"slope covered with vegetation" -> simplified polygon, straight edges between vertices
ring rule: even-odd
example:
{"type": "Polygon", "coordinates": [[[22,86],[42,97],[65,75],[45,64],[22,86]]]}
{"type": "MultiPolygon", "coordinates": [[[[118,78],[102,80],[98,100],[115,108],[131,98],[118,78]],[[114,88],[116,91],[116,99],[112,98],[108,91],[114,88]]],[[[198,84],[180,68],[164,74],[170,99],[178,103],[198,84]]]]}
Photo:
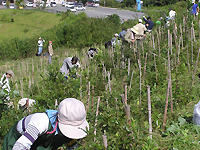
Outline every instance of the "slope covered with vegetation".
{"type": "MultiPolygon", "coordinates": [[[[14,70],[16,75],[12,80],[12,88],[20,92],[18,96],[12,92],[11,95],[15,108],[3,111],[0,123],[0,142],[6,133],[13,124],[23,116],[29,114],[29,112],[22,112],[15,107],[20,97],[27,97],[35,99],[37,102],[36,108],[33,112],[43,111],[46,109],[55,109],[55,101],[59,102],[67,97],[74,97],[83,101],[87,109],[87,118],[90,125],[90,130],[87,137],[81,141],[79,149],[104,149],[107,141],[107,149],[189,149],[199,149],[199,127],[193,125],[192,118],[194,105],[199,101],[199,79],[197,75],[200,71],[199,66],[199,18],[195,18],[181,9],[177,14],[175,23],[171,23],[170,27],[166,28],[159,26],[155,27],[153,31],[141,44],[140,50],[135,54],[133,50],[129,49],[123,49],[122,51],[120,46],[116,47],[115,52],[111,49],[107,50],[101,42],[108,41],[116,31],[120,31],[122,26],[129,27],[134,25],[136,21],[130,20],[121,25],[119,18],[115,15],[109,17],[105,19],[89,19],[83,14],[76,16],[67,13],[62,15],[62,20],[68,20],[64,24],[60,24],[60,28],[42,33],[46,39],[53,39],[56,48],[52,65],[49,65],[46,58],[32,58],[6,63],[1,68],[1,72],[10,69],[14,70]],[[80,58],[81,66],[78,72],[81,76],[75,79],[70,77],[66,82],[59,71],[63,61],[66,57],[75,55],[80,58]],[[84,46],[93,46],[98,48],[99,52],[92,60],[88,59],[86,55],[88,48],[84,46]],[[61,48],[61,45],[66,43],[67,47],[80,45],[80,48],[61,48]],[[109,29],[116,23],[115,30],[109,29]],[[88,21],[87,25],[79,20],[88,21]],[[85,37],[79,34],[83,30],[85,37]],[[79,44],[75,39],[79,39],[79,44]],[[88,24],[91,30],[88,30],[88,24]],[[73,33],[71,36],[69,30],[73,33]],[[107,34],[103,32],[106,30],[107,34]]],[[[150,16],[156,16],[155,12],[150,16]]]]}

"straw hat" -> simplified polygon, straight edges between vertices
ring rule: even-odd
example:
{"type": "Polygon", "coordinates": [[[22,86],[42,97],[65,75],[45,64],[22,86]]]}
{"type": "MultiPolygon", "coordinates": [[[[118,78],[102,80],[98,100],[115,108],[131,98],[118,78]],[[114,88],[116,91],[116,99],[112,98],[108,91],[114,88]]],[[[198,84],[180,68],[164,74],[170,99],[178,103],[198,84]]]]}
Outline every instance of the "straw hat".
{"type": "Polygon", "coordinates": [[[11,70],[7,70],[6,74],[7,73],[11,75],[14,76],[14,72],[11,70]]]}
{"type": "Polygon", "coordinates": [[[139,34],[139,30],[137,26],[133,26],[133,28],[131,28],[131,31],[135,33],[135,34],[139,34]]]}
{"type": "Polygon", "coordinates": [[[73,139],[80,139],[86,136],[87,135],[86,131],[89,130],[89,125],[87,121],[86,120],[86,113],[84,104],[80,101],[74,98],[67,98],[62,101],[61,102],[58,107],[58,125],[61,132],[67,137],[73,139]]]}

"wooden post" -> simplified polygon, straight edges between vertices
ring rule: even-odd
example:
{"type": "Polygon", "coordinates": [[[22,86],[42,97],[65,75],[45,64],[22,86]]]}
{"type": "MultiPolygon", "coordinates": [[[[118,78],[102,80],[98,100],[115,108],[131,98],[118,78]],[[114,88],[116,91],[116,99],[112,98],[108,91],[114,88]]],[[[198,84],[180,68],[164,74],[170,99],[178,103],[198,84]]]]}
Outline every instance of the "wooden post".
{"type": "Polygon", "coordinates": [[[193,32],[192,34],[193,30],[191,26],[191,63],[193,66],[193,32]]]}
{"type": "Polygon", "coordinates": [[[125,105],[127,105],[127,84],[125,84],[125,98],[124,96],[125,105]]]}
{"type": "Polygon", "coordinates": [[[140,88],[139,86],[140,92],[140,97],[139,102],[140,110],[141,112],[141,74],[142,76],[141,71],[141,67],[140,60],[138,60],[138,63],[140,71],[140,88]]]}
{"type": "Polygon", "coordinates": [[[94,103],[94,86],[92,86],[92,111],[93,113],[94,103]]]}
{"type": "Polygon", "coordinates": [[[147,89],[148,103],[148,109],[149,123],[149,131],[150,137],[152,140],[152,127],[151,114],[151,104],[150,91],[150,87],[151,86],[147,85],[147,89]]]}
{"type": "Polygon", "coordinates": [[[88,83],[88,90],[87,103],[86,112],[89,108],[90,98],[90,80],[88,83]]]}
{"type": "Polygon", "coordinates": [[[196,62],[195,67],[192,78],[191,89],[192,89],[194,81],[194,78],[195,76],[198,63],[199,55],[200,51],[200,47],[199,49],[196,62]]]}
{"type": "Polygon", "coordinates": [[[156,80],[156,84],[158,85],[157,72],[156,64],[155,55],[154,56],[154,64],[155,68],[156,80]]]}
{"type": "Polygon", "coordinates": [[[168,81],[167,95],[166,100],[165,109],[164,114],[163,127],[163,132],[165,129],[167,116],[168,103],[169,93],[170,85],[170,81],[168,81]]]}
{"type": "Polygon", "coordinates": [[[128,58],[128,77],[130,73],[130,58],[128,58]]]}
{"type": "Polygon", "coordinates": [[[148,53],[146,53],[145,59],[144,70],[143,77],[143,81],[145,78],[146,70],[147,58],[148,53]]]}
{"type": "Polygon", "coordinates": [[[111,85],[110,76],[110,72],[109,71],[107,72],[108,78],[108,83],[109,91],[111,94],[111,85]]]}
{"type": "MultiPolygon", "coordinates": [[[[94,127],[95,127],[94,131],[94,135],[96,135],[97,128],[96,130],[96,128],[98,119],[97,118],[99,110],[100,98],[100,96],[98,96],[97,106],[96,115],[95,123],[94,127]]],[[[94,143],[95,141],[95,136],[94,138],[94,143]]]]}
{"type": "Polygon", "coordinates": [[[129,92],[131,88],[131,84],[133,79],[134,70],[133,69],[131,76],[131,77],[129,88],[129,92]]]}
{"type": "Polygon", "coordinates": [[[105,145],[105,150],[107,150],[107,137],[105,133],[104,134],[103,136],[102,134],[103,141],[104,147],[105,145]]]}

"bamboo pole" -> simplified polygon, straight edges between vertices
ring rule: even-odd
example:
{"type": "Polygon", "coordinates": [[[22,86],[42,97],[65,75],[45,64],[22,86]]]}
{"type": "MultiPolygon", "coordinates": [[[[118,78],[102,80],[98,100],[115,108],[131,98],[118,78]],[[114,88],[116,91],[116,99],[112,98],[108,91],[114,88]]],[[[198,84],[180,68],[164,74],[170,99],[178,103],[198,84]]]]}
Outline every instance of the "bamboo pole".
{"type": "Polygon", "coordinates": [[[142,76],[141,71],[141,67],[140,60],[138,60],[138,63],[140,71],[140,83],[139,87],[140,91],[140,97],[139,102],[140,110],[141,112],[141,74],[142,76]]]}
{"type": "Polygon", "coordinates": [[[154,64],[155,68],[156,80],[156,84],[158,85],[157,72],[156,64],[155,55],[154,56],[154,64]]]}
{"type": "Polygon", "coordinates": [[[131,76],[131,78],[129,88],[129,93],[130,91],[133,78],[134,71],[133,69],[131,76]]]}
{"type": "Polygon", "coordinates": [[[188,70],[190,73],[190,67],[189,58],[188,45],[186,46],[187,48],[187,58],[188,70]]]}
{"type": "Polygon", "coordinates": [[[92,111],[93,113],[94,103],[94,86],[92,86],[92,111]]]}
{"type": "Polygon", "coordinates": [[[146,53],[145,59],[144,70],[143,77],[143,81],[145,79],[146,71],[147,58],[148,53],[146,53]]]}
{"type": "Polygon", "coordinates": [[[88,91],[87,100],[87,104],[86,111],[89,110],[90,97],[90,80],[88,83],[88,91]]]}
{"type": "Polygon", "coordinates": [[[107,150],[107,144],[108,146],[107,141],[107,135],[106,137],[105,132],[103,136],[102,134],[103,141],[104,147],[105,145],[105,150],[107,150]]]}
{"type": "Polygon", "coordinates": [[[130,73],[130,58],[128,58],[128,77],[130,73]]]}
{"type": "Polygon", "coordinates": [[[196,62],[195,67],[192,78],[191,89],[192,89],[194,81],[194,76],[195,78],[196,71],[198,64],[199,55],[200,51],[200,47],[199,49],[196,62]]]}
{"type": "Polygon", "coordinates": [[[192,26],[191,29],[191,63],[193,66],[193,37],[192,33],[193,31],[192,26]]]}
{"type": "Polygon", "coordinates": [[[111,94],[111,85],[110,76],[110,72],[109,71],[107,72],[108,78],[108,83],[109,91],[111,94]]]}
{"type": "Polygon", "coordinates": [[[125,105],[127,105],[127,84],[125,84],[125,98],[124,96],[125,105]]]}
{"type": "MultiPolygon", "coordinates": [[[[96,128],[98,119],[97,118],[99,111],[100,97],[99,95],[98,97],[97,105],[96,116],[95,123],[94,127],[95,127],[94,131],[94,135],[96,135],[97,129],[96,128]]],[[[95,136],[94,138],[94,143],[95,141],[95,136]]]]}
{"type": "Polygon", "coordinates": [[[151,104],[150,91],[150,87],[151,86],[147,85],[147,89],[148,103],[148,109],[149,123],[149,131],[150,137],[152,140],[152,127],[151,114],[151,104]]]}
{"type": "Polygon", "coordinates": [[[170,81],[168,81],[167,95],[166,100],[165,109],[164,114],[163,127],[163,132],[165,129],[167,116],[168,103],[169,93],[170,84],[170,81]]]}

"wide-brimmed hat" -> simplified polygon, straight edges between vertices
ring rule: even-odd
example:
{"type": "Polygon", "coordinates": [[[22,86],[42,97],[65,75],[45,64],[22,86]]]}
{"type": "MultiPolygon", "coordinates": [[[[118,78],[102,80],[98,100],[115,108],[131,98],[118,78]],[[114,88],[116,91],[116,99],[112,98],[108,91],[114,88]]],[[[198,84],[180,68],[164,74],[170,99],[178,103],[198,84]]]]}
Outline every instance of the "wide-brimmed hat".
{"type": "Polygon", "coordinates": [[[33,106],[36,102],[35,101],[35,100],[27,98],[23,98],[18,101],[18,105],[21,107],[25,105],[27,103],[27,99],[29,102],[29,107],[33,106]]]}
{"type": "Polygon", "coordinates": [[[115,33],[115,36],[119,36],[118,33],[115,33]]]}
{"type": "Polygon", "coordinates": [[[135,33],[135,34],[139,34],[139,30],[137,26],[133,26],[133,28],[131,28],[131,31],[135,33]]]}
{"type": "Polygon", "coordinates": [[[142,23],[142,19],[138,19],[138,22],[141,23],[142,23]]]}
{"type": "Polygon", "coordinates": [[[39,40],[42,39],[40,36],[39,40]]]}
{"type": "Polygon", "coordinates": [[[11,70],[7,70],[6,74],[7,73],[11,75],[14,76],[14,72],[11,70]]]}
{"type": "Polygon", "coordinates": [[[86,120],[86,113],[84,104],[81,101],[74,98],[67,98],[62,101],[61,102],[58,107],[58,125],[61,132],[67,137],[73,139],[80,139],[86,136],[88,134],[85,132],[89,130],[89,125],[87,121],[86,120]]]}
{"type": "Polygon", "coordinates": [[[49,43],[52,43],[52,41],[49,41],[49,43]]]}

